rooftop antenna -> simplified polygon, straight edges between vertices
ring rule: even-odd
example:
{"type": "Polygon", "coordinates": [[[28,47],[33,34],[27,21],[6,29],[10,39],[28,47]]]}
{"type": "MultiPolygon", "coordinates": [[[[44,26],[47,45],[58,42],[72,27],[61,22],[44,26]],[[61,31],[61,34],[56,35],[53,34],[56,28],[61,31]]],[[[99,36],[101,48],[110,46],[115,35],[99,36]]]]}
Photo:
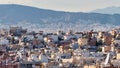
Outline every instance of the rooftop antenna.
{"type": "Polygon", "coordinates": [[[63,25],[61,23],[59,29],[62,30],[63,25]]]}
{"type": "Polygon", "coordinates": [[[109,62],[110,58],[110,53],[108,53],[106,59],[105,58],[105,63],[104,63],[106,66],[109,62]]]}

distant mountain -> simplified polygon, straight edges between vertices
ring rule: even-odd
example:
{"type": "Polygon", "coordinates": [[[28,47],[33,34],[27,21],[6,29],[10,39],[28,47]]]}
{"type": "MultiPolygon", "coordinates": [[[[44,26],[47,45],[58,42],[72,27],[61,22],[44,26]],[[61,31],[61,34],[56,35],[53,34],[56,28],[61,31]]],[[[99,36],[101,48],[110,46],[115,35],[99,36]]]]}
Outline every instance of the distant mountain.
{"type": "Polygon", "coordinates": [[[108,7],[106,8],[93,10],[92,12],[98,13],[109,14],[120,14],[120,7],[108,7]]]}
{"type": "MultiPolygon", "coordinates": [[[[16,25],[20,26],[19,25],[21,26],[33,28],[34,27],[39,28],[37,27],[44,28],[60,28],[58,29],[64,28],[68,28],[72,29],[75,28],[76,30],[79,29],[83,30],[86,29],[90,29],[87,27],[91,27],[91,29],[98,25],[104,24],[102,25],[108,24],[112,24],[113,27],[113,23],[115,25],[120,25],[120,15],[118,14],[109,15],[109,14],[92,13],[75,12],[71,12],[55,11],[51,10],[43,9],[32,7],[20,5],[10,4],[3,4],[1,5],[0,6],[0,22],[1,27],[6,27],[6,26],[2,26],[3,24],[7,24],[7,26],[12,25],[18,24],[16,25]],[[95,24],[98,23],[97,25],[95,24]],[[92,25],[93,24],[95,25],[92,25]],[[25,26],[26,25],[28,26],[25,26]]],[[[109,28],[108,26],[107,28],[109,28]]]]}

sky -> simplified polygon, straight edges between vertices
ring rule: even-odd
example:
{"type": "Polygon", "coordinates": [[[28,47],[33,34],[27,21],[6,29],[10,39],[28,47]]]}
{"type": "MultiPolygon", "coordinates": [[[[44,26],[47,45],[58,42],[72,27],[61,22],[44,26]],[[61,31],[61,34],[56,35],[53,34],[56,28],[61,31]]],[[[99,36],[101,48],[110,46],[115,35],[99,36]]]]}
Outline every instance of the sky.
{"type": "Polygon", "coordinates": [[[79,11],[84,12],[88,12],[93,10],[98,9],[109,7],[114,6],[120,7],[120,0],[0,0],[0,4],[18,4],[30,6],[41,8],[46,9],[50,9],[59,11],[63,11],[76,12],[81,12],[79,11]]]}

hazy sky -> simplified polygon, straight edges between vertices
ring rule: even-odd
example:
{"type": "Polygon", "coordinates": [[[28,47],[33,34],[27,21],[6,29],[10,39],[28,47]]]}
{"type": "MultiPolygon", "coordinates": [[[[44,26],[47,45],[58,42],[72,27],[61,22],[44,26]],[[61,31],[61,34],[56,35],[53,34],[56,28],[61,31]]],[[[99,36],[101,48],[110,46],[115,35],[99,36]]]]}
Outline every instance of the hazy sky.
{"type": "Polygon", "coordinates": [[[102,8],[114,6],[120,6],[120,0],[0,0],[0,3],[3,4],[9,4],[7,3],[12,4],[21,4],[25,5],[38,7],[41,8],[50,9],[64,11],[75,11],[73,12],[86,11],[87,12],[92,10],[102,8]]]}

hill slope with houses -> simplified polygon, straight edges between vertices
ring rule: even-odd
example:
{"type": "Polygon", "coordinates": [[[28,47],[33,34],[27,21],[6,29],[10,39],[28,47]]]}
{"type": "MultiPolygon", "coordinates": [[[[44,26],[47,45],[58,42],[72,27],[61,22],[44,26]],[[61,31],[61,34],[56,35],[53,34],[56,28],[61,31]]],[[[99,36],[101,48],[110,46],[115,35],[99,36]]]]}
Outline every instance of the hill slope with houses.
{"type": "MultiPolygon", "coordinates": [[[[111,25],[109,26],[114,27],[113,25],[120,25],[120,14],[111,14],[113,15],[108,14],[92,13],[75,12],[70,12],[56,11],[44,9],[42,9],[34,7],[20,5],[12,4],[1,4],[0,7],[0,24],[2,25],[7,24],[7,27],[9,23],[9,25],[13,25],[18,24],[16,25],[24,26],[30,24],[28,25],[32,24],[32,25],[28,27],[34,27],[39,28],[37,27],[43,28],[47,27],[48,28],[52,27],[62,29],[60,28],[64,28],[68,27],[71,28],[75,27],[75,29],[77,28],[81,28],[79,29],[86,27],[90,27],[88,28],[93,27],[90,29],[94,29],[93,26],[95,27],[96,26],[100,26],[105,25],[103,26],[111,25]],[[54,26],[55,25],[57,26],[54,26]]],[[[106,29],[109,28],[111,27],[107,27],[106,29]]]]}

